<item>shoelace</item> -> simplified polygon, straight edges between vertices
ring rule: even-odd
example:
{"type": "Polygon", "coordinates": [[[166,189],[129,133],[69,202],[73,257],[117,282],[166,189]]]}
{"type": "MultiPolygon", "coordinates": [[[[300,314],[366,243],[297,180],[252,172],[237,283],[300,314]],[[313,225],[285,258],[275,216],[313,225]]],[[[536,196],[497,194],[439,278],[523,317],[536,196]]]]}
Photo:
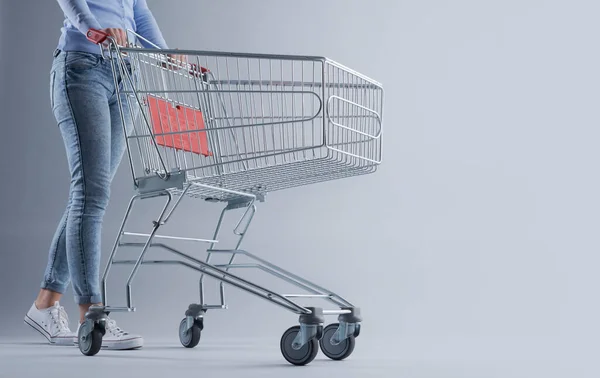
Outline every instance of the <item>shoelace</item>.
{"type": "Polygon", "coordinates": [[[106,323],[106,331],[109,332],[115,336],[123,336],[128,334],[128,333],[124,331],[119,327],[117,326],[116,321],[112,319],[108,319],[106,323]]]}
{"type": "Polygon", "coordinates": [[[54,307],[50,312],[51,317],[58,328],[59,334],[65,333],[69,333],[70,331],[68,324],[69,320],[68,321],[68,316],[63,306],[58,307],[54,307]]]}

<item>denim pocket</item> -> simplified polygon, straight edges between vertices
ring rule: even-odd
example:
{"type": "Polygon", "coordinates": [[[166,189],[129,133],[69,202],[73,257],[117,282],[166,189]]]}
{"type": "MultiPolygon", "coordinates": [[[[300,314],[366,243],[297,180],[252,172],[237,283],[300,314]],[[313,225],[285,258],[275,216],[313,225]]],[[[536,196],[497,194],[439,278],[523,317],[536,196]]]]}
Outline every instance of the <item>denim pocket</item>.
{"type": "Polygon", "coordinates": [[[74,72],[84,72],[92,69],[98,66],[101,61],[101,57],[98,55],[85,52],[67,52],[65,58],[66,70],[74,72]]]}

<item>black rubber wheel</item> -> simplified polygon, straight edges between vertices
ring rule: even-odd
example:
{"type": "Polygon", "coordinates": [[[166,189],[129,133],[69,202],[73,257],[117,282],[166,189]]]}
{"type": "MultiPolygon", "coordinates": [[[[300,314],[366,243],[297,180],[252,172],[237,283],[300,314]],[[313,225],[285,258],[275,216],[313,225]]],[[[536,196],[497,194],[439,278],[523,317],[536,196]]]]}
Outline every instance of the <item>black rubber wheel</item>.
{"type": "Polygon", "coordinates": [[[330,340],[337,330],[339,326],[337,323],[328,325],[324,330],[323,336],[319,343],[322,352],[329,358],[333,360],[340,361],[349,357],[352,353],[354,349],[355,345],[355,336],[351,335],[346,339],[337,345],[333,345],[330,340]]]}
{"type": "Polygon", "coordinates": [[[195,321],[191,329],[187,330],[187,319],[184,318],[181,322],[179,328],[179,338],[182,345],[187,348],[193,348],[197,346],[200,340],[201,336],[201,328],[197,321],[195,321]]]}
{"type": "Polygon", "coordinates": [[[318,340],[314,338],[309,341],[303,347],[298,350],[292,349],[292,344],[297,335],[300,331],[300,326],[295,326],[288,329],[283,335],[281,339],[280,346],[281,351],[285,359],[290,363],[297,366],[303,366],[308,364],[314,360],[318,352],[318,340]]]}
{"type": "Polygon", "coordinates": [[[81,353],[87,356],[94,356],[100,351],[102,344],[103,332],[97,327],[95,327],[90,334],[86,336],[82,335],[81,327],[78,336],[78,343],[81,353]]]}

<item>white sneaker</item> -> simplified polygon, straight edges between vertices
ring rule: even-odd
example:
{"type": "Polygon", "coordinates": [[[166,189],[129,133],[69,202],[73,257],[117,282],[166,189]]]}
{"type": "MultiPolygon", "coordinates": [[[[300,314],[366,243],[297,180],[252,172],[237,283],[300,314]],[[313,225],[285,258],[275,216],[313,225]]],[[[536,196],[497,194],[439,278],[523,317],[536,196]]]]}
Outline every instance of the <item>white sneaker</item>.
{"type": "MultiPolygon", "coordinates": [[[[106,332],[102,339],[102,348],[112,350],[125,350],[141,348],[143,345],[143,338],[138,335],[132,335],[122,330],[113,319],[108,318],[106,321],[106,332]]],[[[75,342],[78,346],[78,340],[76,336],[75,342]]],[[[80,324],[76,332],[78,333],[80,324]]]]}
{"type": "Polygon", "coordinates": [[[51,344],[60,345],[67,345],[72,346],[78,336],[69,329],[68,321],[68,317],[64,307],[60,306],[59,302],[55,302],[54,306],[47,309],[39,310],[34,303],[24,318],[24,322],[44,336],[51,344]]]}

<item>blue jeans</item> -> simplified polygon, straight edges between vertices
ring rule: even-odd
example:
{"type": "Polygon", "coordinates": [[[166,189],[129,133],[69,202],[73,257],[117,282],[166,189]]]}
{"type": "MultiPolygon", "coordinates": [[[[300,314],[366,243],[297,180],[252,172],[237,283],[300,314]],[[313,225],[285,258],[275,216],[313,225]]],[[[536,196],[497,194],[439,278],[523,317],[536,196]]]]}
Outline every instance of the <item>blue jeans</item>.
{"type": "MultiPolygon", "coordinates": [[[[63,294],[72,281],[76,304],[102,303],[100,281],[101,233],[103,219],[109,200],[111,182],[122,159],[125,149],[124,133],[110,60],[99,55],[83,52],[66,52],[56,51],[50,75],[50,88],[51,106],[64,142],[71,180],[67,206],[52,241],[42,288],[63,294]]],[[[127,128],[132,127],[126,99],[122,94],[122,100],[125,111],[127,128]]],[[[117,82],[122,85],[120,76],[117,82]]]]}

